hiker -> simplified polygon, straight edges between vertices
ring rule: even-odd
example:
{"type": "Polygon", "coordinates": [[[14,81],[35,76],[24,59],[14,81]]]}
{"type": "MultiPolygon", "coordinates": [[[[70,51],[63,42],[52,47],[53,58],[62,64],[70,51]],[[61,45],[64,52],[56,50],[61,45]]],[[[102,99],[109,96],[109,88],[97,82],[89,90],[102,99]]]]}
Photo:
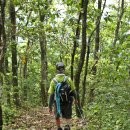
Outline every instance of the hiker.
{"type": "Polygon", "coordinates": [[[60,123],[60,117],[64,118],[66,120],[66,124],[64,128],[64,130],[71,130],[69,125],[72,114],[72,103],[74,98],[74,102],[77,103],[77,97],[75,87],[72,80],[67,76],[64,74],[65,70],[65,67],[63,63],[62,62],[58,62],[57,64],[56,62],[56,69],[57,73],[55,77],[55,79],[54,77],[50,83],[50,87],[48,91],[49,95],[49,106],[48,106],[50,114],[52,114],[52,107],[54,103],[54,112],[57,128],[57,130],[62,130],[60,123]]]}

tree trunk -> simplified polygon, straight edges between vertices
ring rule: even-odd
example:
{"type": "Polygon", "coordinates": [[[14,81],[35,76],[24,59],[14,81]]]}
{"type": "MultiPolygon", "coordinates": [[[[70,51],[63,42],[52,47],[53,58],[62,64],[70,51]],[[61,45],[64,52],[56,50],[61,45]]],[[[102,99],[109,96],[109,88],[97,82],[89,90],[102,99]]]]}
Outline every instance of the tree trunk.
{"type": "MultiPolygon", "coordinates": [[[[3,122],[2,109],[2,90],[3,82],[3,78],[1,70],[1,67],[0,69],[0,130],[2,130],[3,122]]],[[[1,61],[0,63],[1,65],[1,61]]],[[[1,54],[1,53],[0,52],[0,54],[1,54]]]]}
{"type": "MultiPolygon", "coordinates": [[[[40,43],[41,55],[41,81],[40,85],[41,89],[41,93],[42,105],[45,106],[47,105],[47,92],[46,88],[47,80],[47,64],[46,49],[46,45],[45,32],[41,32],[39,35],[40,39],[40,43]]],[[[45,17],[44,13],[43,16],[40,12],[40,21],[43,22],[45,17]]]]}
{"type": "MultiPolygon", "coordinates": [[[[41,90],[41,94],[42,104],[43,106],[47,106],[47,63],[46,48],[46,37],[44,29],[43,29],[44,27],[42,26],[42,31],[40,31],[39,38],[40,42],[41,56],[41,80],[40,84],[41,90]]],[[[46,13],[41,11],[40,6],[40,2],[38,6],[39,8],[39,10],[40,22],[43,23],[45,19],[46,13]]],[[[45,4],[45,10],[46,10],[48,9],[50,4],[51,4],[52,0],[48,1],[46,1],[45,4]]]]}
{"type": "Polygon", "coordinates": [[[1,53],[0,58],[1,65],[0,68],[2,68],[3,69],[2,72],[4,73],[4,59],[5,55],[4,55],[6,51],[6,40],[5,27],[4,22],[5,24],[5,6],[6,2],[5,4],[6,1],[4,1],[0,0],[0,7],[1,9],[0,14],[1,12],[0,17],[1,17],[0,20],[0,55],[1,53]]]}
{"type": "MultiPolygon", "coordinates": [[[[99,60],[98,55],[99,48],[100,38],[100,25],[101,15],[98,15],[96,19],[96,24],[95,22],[96,30],[95,39],[95,43],[94,58],[94,63],[92,67],[92,71],[91,69],[93,75],[96,75],[97,67],[96,66],[98,62],[98,58],[99,60]]],[[[91,87],[90,89],[89,96],[89,102],[92,102],[94,98],[94,92],[95,88],[91,87]]],[[[102,0],[98,0],[98,9],[101,13],[101,10],[102,0]]]]}
{"type": "Polygon", "coordinates": [[[17,58],[17,50],[16,35],[16,16],[15,7],[13,1],[11,0],[10,3],[10,7],[9,9],[11,10],[9,10],[11,22],[12,27],[11,28],[11,43],[12,59],[12,82],[14,91],[13,95],[14,99],[14,103],[17,107],[20,106],[19,96],[18,81],[18,73],[17,58]]]}
{"type": "Polygon", "coordinates": [[[1,104],[2,98],[2,90],[3,82],[4,68],[4,62],[5,52],[6,48],[5,50],[6,46],[6,40],[5,27],[4,22],[5,24],[5,9],[6,1],[4,1],[0,0],[0,130],[2,130],[3,121],[2,112],[2,102],[1,104]]]}
{"type": "Polygon", "coordinates": [[[43,107],[44,106],[48,105],[47,104],[47,93],[46,89],[47,77],[47,73],[46,75],[47,69],[46,71],[47,66],[46,53],[46,44],[45,46],[46,43],[44,37],[45,39],[45,33],[42,37],[41,39],[40,37],[40,41],[41,55],[41,85],[40,83],[41,87],[41,95],[43,107]]]}
{"type": "MultiPolygon", "coordinates": [[[[98,15],[96,21],[95,26],[96,24],[96,30],[95,39],[95,43],[94,58],[94,63],[92,67],[92,74],[95,75],[96,75],[97,67],[96,66],[98,62],[98,53],[99,49],[100,35],[99,37],[100,33],[100,15],[98,15]]],[[[89,102],[92,102],[94,98],[94,88],[92,88],[94,87],[90,88],[89,98],[89,102]]],[[[98,0],[98,11],[99,9],[101,13],[101,8],[102,0],[98,0]]]]}
{"type": "MultiPolygon", "coordinates": [[[[2,130],[2,126],[3,126],[3,116],[2,116],[2,86],[3,86],[3,76],[2,76],[2,71],[0,67],[0,130],[2,130]]],[[[1,65],[1,62],[0,62],[0,65],[1,65]]],[[[0,51],[0,52],[2,52],[0,51]]],[[[1,42],[1,41],[0,41],[1,42]]],[[[1,46],[0,47],[1,47],[1,46]]],[[[0,54],[1,54],[1,53],[0,54]]],[[[1,55],[0,55],[1,56],[1,55]]]]}
{"type": "Polygon", "coordinates": [[[1,5],[1,9],[2,23],[2,39],[4,47],[3,49],[4,53],[3,58],[4,62],[3,63],[3,67],[5,75],[7,76],[5,76],[5,80],[7,87],[6,85],[7,99],[7,104],[10,104],[10,85],[9,87],[10,83],[9,78],[6,74],[7,73],[9,72],[8,67],[8,60],[7,55],[5,58],[5,54],[7,50],[6,38],[5,25],[5,12],[6,0],[5,0],[1,2],[2,4],[1,5]]]}
{"type": "MultiPolygon", "coordinates": [[[[114,49],[116,45],[117,41],[119,38],[119,31],[121,22],[124,12],[124,0],[121,0],[121,8],[120,5],[120,0],[119,2],[119,6],[117,12],[117,22],[114,35],[115,35],[114,38],[112,45],[112,49],[114,49]]],[[[113,54],[110,54],[110,60],[112,63],[113,58],[113,54]]]]}
{"type": "Polygon", "coordinates": [[[76,33],[75,36],[73,47],[73,51],[71,55],[71,78],[73,81],[73,76],[74,74],[73,75],[74,71],[73,73],[74,60],[77,46],[77,40],[79,39],[80,31],[80,27],[79,26],[81,17],[81,13],[80,11],[79,17],[77,23],[76,33]]]}
{"type": "Polygon", "coordinates": [[[81,106],[83,107],[85,102],[86,86],[86,79],[88,72],[88,67],[89,59],[90,51],[90,47],[91,46],[87,45],[87,49],[86,62],[85,67],[84,76],[82,84],[83,89],[81,90],[83,91],[82,94],[81,106]]]}
{"type": "MultiPolygon", "coordinates": [[[[100,30],[100,23],[101,17],[103,13],[104,9],[106,5],[106,0],[105,0],[103,6],[103,8],[100,14],[97,18],[96,23],[96,25],[94,29],[91,33],[88,39],[88,45],[90,46],[92,36],[96,30],[95,46],[95,49],[94,58],[97,59],[97,60],[94,60],[94,63],[92,67],[92,73],[95,74],[96,72],[96,68],[95,68],[98,61],[97,52],[98,52],[99,48],[99,34],[98,34],[100,30]]],[[[89,102],[91,102],[93,100],[94,96],[94,88],[90,88],[89,98],[89,102]]],[[[99,0],[98,3],[98,7],[101,11],[101,6],[102,0],[99,0]]]]}
{"type": "MultiPolygon", "coordinates": [[[[121,8],[120,8],[120,3],[119,3],[119,8],[118,8],[118,11],[117,14],[118,14],[118,17],[117,17],[117,24],[116,24],[117,25],[115,30],[115,37],[114,37],[113,46],[115,46],[118,39],[119,39],[118,36],[119,35],[120,24],[121,24],[121,21],[124,13],[124,0],[121,1],[121,8]]],[[[120,2],[120,1],[119,2],[120,2]]]]}
{"type": "MultiPolygon", "coordinates": [[[[24,58],[25,58],[24,61],[23,65],[24,63],[23,72],[23,77],[26,81],[27,77],[27,73],[28,59],[28,55],[29,45],[30,41],[28,40],[27,44],[26,51],[24,58]]],[[[23,97],[24,101],[27,101],[28,90],[28,86],[24,84],[23,88],[24,90],[24,99],[23,97]]]]}
{"type": "Polygon", "coordinates": [[[76,69],[75,78],[75,83],[74,81],[77,93],[78,103],[79,108],[76,107],[76,113],[78,117],[81,117],[80,113],[81,111],[80,101],[79,94],[79,90],[80,76],[84,62],[85,55],[86,51],[86,22],[87,10],[88,0],[82,0],[83,9],[82,20],[82,46],[81,50],[80,57],[77,70],[76,69]]]}
{"type": "MultiPolygon", "coordinates": [[[[24,54],[22,64],[24,65],[23,68],[23,77],[25,81],[27,79],[27,75],[28,63],[28,55],[30,44],[29,32],[27,30],[28,38],[28,42],[27,43],[25,55],[24,54]]],[[[28,91],[28,85],[26,84],[24,84],[23,89],[23,100],[26,101],[27,101],[28,91]]],[[[32,12],[32,10],[28,10],[29,13],[27,17],[27,21],[25,25],[27,28],[28,26],[28,25],[32,12]]]]}
{"type": "MultiPolygon", "coordinates": [[[[98,62],[98,53],[99,49],[100,35],[99,37],[100,33],[100,15],[98,15],[96,20],[96,24],[94,25],[98,26],[96,28],[95,40],[95,44],[94,57],[94,64],[92,68],[92,72],[95,76],[97,69],[96,65],[98,62]]],[[[98,11],[99,9],[101,13],[101,10],[102,0],[98,0],[98,11]]]]}
{"type": "MultiPolygon", "coordinates": [[[[3,75],[2,77],[3,74],[2,69],[4,69],[0,67],[0,125],[0,130],[2,130],[3,122],[2,109],[2,93],[3,79],[3,75]]],[[[2,63],[0,61],[0,66],[1,66],[2,63]]],[[[1,55],[1,49],[0,51],[0,57],[1,55]]],[[[1,45],[1,41],[0,39],[0,43],[1,45]]],[[[1,4],[1,3],[0,2],[0,4],[1,4]]],[[[1,38],[1,37],[0,36],[0,38],[1,38]]],[[[1,46],[0,45],[0,47],[1,47],[1,46]]]]}

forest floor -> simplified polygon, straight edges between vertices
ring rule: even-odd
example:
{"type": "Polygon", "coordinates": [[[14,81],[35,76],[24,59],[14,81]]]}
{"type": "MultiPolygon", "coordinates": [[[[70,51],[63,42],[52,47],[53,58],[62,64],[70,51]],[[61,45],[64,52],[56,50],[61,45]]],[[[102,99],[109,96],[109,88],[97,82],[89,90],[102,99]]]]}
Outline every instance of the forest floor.
{"type": "MultiPolygon", "coordinates": [[[[54,119],[54,115],[50,115],[48,111],[48,108],[46,107],[42,107],[44,108],[36,108],[25,110],[22,111],[19,116],[17,116],[13,119],[12,124],[10,124],[6,126],[4,126],[3,130],[56,130],[55,120],[54,119]]],[[[86,121],[83,120],[78,118],[75,115],[71,120],[70,124],[71,128],[71,130],[83,130],[84,124],[85,123],[86,125],[86,121]]],[[[63,123],[65,122],[62,118],[61,121],[61,125],[62,127],[66,124],[63,123]]]]}

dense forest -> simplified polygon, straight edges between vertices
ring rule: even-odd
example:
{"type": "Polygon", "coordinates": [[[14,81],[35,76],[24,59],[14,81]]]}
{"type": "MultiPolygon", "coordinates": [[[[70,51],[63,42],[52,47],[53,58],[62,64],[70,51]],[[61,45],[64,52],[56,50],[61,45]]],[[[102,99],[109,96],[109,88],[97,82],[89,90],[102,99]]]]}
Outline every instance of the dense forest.
{"type": "MultiPolygon", "coordinates": [[[[56,72],[55,65],[57,61],[63,61],[66,67],[66,74],[70,76],[74,83],[77,93],[79,110],[76,106],[74,109],[77,117],[81,118],[85,118],[86,122],[83,127],[87,130],[130,130],[130,97],[129,99],[130,91],[130,0],[0,0],[0,130],[7,130],[7,126],[15,123],[15,117],[20,115],[24,110],[37,109],[42,107],[46,108],[48,104],[48,93],[47,93],[51,79],[54,77],[56,72]]],[[[25,124],[23,128],[17,127],[17,129],[27,129],[25,124]]]]}

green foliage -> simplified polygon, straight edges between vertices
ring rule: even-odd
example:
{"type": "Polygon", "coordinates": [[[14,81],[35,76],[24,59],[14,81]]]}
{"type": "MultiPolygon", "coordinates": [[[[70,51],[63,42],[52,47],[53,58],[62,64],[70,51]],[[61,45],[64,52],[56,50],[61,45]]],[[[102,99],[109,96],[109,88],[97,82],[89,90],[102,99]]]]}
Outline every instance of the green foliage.
{"type": "MultiPolygon", "coordinates": [[[[17,31],[16,36],[18,40],[17,48],[18,54],[18,72],[19,86],[18,84],[20,99],[22,106],[32,107],[41,105],[40,90],[40,82],[41,64],[39,36],[44,37],[46,42],[47,68],[47,73],[46,90],[48,90],[49,85],[50,81],[55,74],[55,63],[58,61],[63,61],[66,66],[66,73],[70,75],[70,71],[71,55],[73,50],[73,46],[75,39],[77,42],[77,48],[75,56],[74,71],[75,72],[78,62],[80,49],[82,41],[82,37],[81,33],[82,29],[81,25],[82,21],[81,19],[79,23],[80,31],[80,36],[78,40],[75,36],[77,25],[78,15],[82,10],[80,1],[74,0],[69,0],[59,1],[61,5],[56,5],[58,1],[52,1],[34,0],[30,1],[22,0],[13,0],[16,7],[16,23],[17,31]],[[24,71],[25,63],[23,63],[23,58],[27,58],[27,74],[25,78],[23,75],[24,71]],[[45,20],[41,23],[39,16],[40,13],[45,16],[45,20]],[[27,101],[24,100],[24,92],[25,88],[27,91],[27,101]]],[[[130,130],[130,97],[129,99],[130,91],[130,80],[129,82],[130,74],[130,36],[129,32],[130,24],[129,25],[130,17],[130,7],[126,2],[124,15],[122,19],[118,37],[116,45],[113,48],[112,44],[115,36],[115,30],[117,22],[117,11],[118,9],[116,4],[107,5],[108,12],[104,12],[101,20],[100,27],[100,48],[98,54],[99,59],[97,66],[97,73],[93,76],[91,73],[91,69],[94,61],[93,60],[94,50],[93,52],[95,33],[92,37],[90,48],[90,56],[88,69],[88,73],[86,82],[87,96],[86,103],[84,107],[85,116],[88,118],[88,130],[130,130]],[[92,103],[89,101],[90,97],[90,90],[94,87],[94,95],[92,103]],[[109,57],[112,56],[112,59],[109,57]]],[[[3,107],[4,123],[10,123],[12,119],[17,113],[18,111],[14,109],[13,102],[13,88],[12,83],[11,48],[11,44],[10,29],[11,25],[8,19],[9,15],[6,11],[6,17],[5,21],[7,38],[7,48],[6,57],[8,60],[8,67],[4,69],[8,69],[8,73],[6,73],[4,78],[3,93],[2,101],[3,103],[3,107]],[[7,99],[10,94],[11,103],[8,107],[7,99]]],[[[95,21],[97,17],[101,12],[97,9],[95,5],[97,4],[95,0],[93,0],[87,4],[89,4],[87,14],[87,40],[95,26],[95,21]]],[[[83,80],[84,73],[82,73],[80,79],[83,80]]],[[[80,95],[82,95],[82,87],[81,87],[80,95]]],[[[83,72],[84,72],[85,67],[84,65],[83,72]]],[[[80,81],[80,87],[82,84],[80,81]]]]}
{"type": "Polygon", "coordinates": [[[13,118],[18,114],[18,111],[12,107],[12,108],[7,105],[3,105],[2,110],[3,108],[3,115],[4,119],[3,117],[4,121],[3,120],[4,124],[8,125],[8,124],[12,123],[13,118]]]}
{"type": "Polygon", "coordinates": [[[98,68],[98,72],[96,76],[89,80],[89,86],[94,88],[94,100],[92,103],[88,103],[87,108],[86,114],[89,120],[88,127],[89,130],[99,130],[97,129],[106,130],[123,130],[130,129],[130,124],[129,126],[130,120],[129,112],[130,106],[130,101],[129,97],[130,93],[130,82],[128,78],[128,72],[124,65],[120,66],[118,71],[116,71],[115,66],[111,64],[106,60],[107,61],[99,63],[98,68]]]}

